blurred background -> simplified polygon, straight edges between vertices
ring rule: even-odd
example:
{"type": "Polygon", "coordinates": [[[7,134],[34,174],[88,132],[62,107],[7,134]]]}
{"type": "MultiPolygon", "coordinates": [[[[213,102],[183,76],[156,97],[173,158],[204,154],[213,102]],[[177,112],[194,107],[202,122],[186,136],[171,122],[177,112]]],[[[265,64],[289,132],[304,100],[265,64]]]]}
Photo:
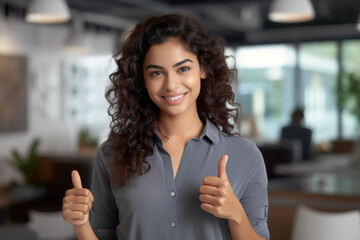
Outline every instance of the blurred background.
{"type": "Polygon", "coordinates": [[[61,220],[61,202],[67,188],[71,188],[70,171],[77,168],[83,177],[85,187],[90,187],[91,165],[96,156],[96,149],[106,139],[109,129],[108,104],[104,96],[109,74],[115,70],[115,65],[111,57],[120,44],[122,36],[139,21],[151,16],[168,13],[181,13],[195,17],[216,35],[222,36],[226,42],[226,54],[233,57],[228,59],[229,66],[238,69],[237,79],[233,86],[237,102],[241,104],[240,124],[236,124],[236,131],[255,142],[263,153],[269,180],[269,227],[272,240],[295,239],[299,206],[304,205],[316,210],[336,214],[360,210],[360,9],[360,1],[354,0],[174,0],[0,0],[0,239],[21,239],[24,233],[30,239],[73,239],[72,227],[61,220]]]}

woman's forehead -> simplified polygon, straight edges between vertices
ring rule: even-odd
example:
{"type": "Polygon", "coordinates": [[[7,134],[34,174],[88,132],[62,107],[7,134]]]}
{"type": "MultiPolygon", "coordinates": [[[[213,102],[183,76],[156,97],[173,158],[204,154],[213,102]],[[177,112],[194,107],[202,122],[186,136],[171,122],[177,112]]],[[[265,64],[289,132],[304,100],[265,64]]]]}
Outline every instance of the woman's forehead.
{"type": "Polygon", "coordinates": [[[152,64],[165,65],[172,65],[187,58],[192,60],[192,62],[197,62],[197,57],[193,52],[189,51],[186,45],[181,39],[177,38],[170,38],[165,41],[161,43],[151,46],[145,56],[144,64],[151,62],[152,64]]]}

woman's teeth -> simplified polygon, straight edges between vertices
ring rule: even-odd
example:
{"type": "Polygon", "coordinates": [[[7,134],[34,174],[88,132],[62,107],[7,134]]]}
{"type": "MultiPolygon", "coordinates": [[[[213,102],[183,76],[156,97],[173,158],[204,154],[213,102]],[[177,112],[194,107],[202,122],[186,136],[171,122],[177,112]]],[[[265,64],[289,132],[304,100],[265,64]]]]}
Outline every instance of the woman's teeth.
{"type": "Polygon", "coordinates": [[[175,97],[165,97],[169,100],[174,101],[179,99],[185,95],[183,94],[175,97]]]}

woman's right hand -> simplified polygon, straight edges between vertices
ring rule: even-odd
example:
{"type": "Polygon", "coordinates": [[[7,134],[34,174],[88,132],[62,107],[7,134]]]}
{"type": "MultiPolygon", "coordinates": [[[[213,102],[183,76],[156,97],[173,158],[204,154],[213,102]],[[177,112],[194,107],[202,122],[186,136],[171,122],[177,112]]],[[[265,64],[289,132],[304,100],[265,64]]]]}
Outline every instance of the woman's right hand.
{"type": "Polygon", "coordinates": [[[92,193],[87,189],[82,187],[81,179],[79,174],[75,169],[71,174],[72,181],[74,188],[67,190],[65,196],[63,200],[62,211],[62,215],[65,221],[70,223],[75,226],[81,226],[86,224],[89,220],[89,212],[92,207],[92,203],[94,200],[92,193]]]}

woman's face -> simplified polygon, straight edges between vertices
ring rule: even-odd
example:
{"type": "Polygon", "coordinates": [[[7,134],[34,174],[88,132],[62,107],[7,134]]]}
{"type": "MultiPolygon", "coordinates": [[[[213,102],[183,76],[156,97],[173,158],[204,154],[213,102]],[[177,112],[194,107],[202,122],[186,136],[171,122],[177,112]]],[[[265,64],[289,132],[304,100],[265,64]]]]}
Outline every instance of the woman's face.
{"type": "Polygon", "coordinates": [[[144,81],[149,95],[152,100],[160,109],[160,114],[172,116],[187,114],[197,114],[196,100],[199,95],[201,86],[201,79],[206,77],[205,71],[201,69],[196,55],[186,49],[184,44],[179,38],[170,38],[162,43],[151,46],[145,57],[143,64],[144,81]]]}

